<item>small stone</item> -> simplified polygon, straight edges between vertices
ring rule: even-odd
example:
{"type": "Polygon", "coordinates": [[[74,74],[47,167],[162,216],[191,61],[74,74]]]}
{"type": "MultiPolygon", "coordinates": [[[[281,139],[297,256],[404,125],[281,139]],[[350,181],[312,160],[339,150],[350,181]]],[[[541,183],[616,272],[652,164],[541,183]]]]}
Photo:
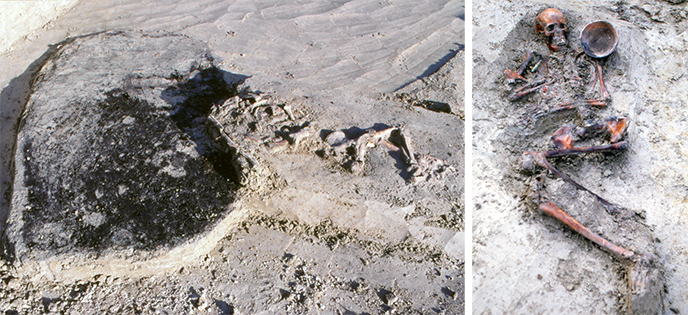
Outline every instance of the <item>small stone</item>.
{"type": "Polygon", "coordinates": [[[134,117],[128,116],[124,116],[123,120],[122,121],[123,124],[129,125],[133,124],[136,120],[134,117]]]}
{"type": "Polygon", "coordinates": [[[445,288],[442,288],[443,293],[447,294],[446,295],[454,300],[456,300],[458,297],[458,292],[451,289],[447,287],[443,287],[445,288]]]}
{"type": "Polygon", "coordinates": [[[336,131],[331,133],[327,136],[325,140],[329,145],[333,147],[337,147],[342,145],[346,143],[349,139],[348,139],[343,131],[336,131]]]}
{"type": "Polygon", "coordinates": [[[193,287],[190,287],[189,291],[189,295],[188,297],[190,302],[194,307],[198,307],[199,303],[199,301],[201,297],[193,287]]]}
{"type": "Polygon", "coordinates": [[[378,293],[378,295],[385,304],[390,306],[395,302],[399,299],[398,298],[394,292],[385,289],[381,289],[378,293]]]}

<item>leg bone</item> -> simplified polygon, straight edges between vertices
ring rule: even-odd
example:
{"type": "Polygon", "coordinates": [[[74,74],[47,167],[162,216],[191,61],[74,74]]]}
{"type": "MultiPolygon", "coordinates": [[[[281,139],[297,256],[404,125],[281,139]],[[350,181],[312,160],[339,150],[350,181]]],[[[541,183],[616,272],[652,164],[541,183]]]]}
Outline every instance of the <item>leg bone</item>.
{"type": "Polygon", "coordinates": [[[610,242],[592,231],[570,216],[555,204],[550,201],[539,203],[539,208],[548,214],[554,217],[574,230],[583,236],[607,250],[617,255],[622,258],[632,259],[635,255],[635,253],[629,250],[625,249],[610,242]]]}
{"type": "Polygon", "coordinates": [[[627,142],[619,142],[614,144],[601,146],[555,150],[550,151],[532,152],[524,152],[524,166],[528,168],[533,168],[532,162],[534,162],[538,165],[549,170],[553,173],[578,189],[588,192],[601,202],[604,207],[611,213],[615,213],[619,211],[620,207],[610,202],[581,185],[557,169],[548,162],[547,158],[558,157],[575,154],[621,150],[627,148],[627,142]]]}

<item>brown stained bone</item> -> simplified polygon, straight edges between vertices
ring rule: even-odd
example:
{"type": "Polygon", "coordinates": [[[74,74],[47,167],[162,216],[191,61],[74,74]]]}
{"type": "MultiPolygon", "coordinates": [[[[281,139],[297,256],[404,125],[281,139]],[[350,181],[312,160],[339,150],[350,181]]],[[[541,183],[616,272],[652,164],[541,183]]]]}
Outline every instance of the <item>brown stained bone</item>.
{"type": "Polygon", "coordinates": [[[610,95],[608,92],[603,78],[601,65],[600,65],[599,61],[596,60],[597,75],[599,83],[600,83],[600,90],[601,98],[604,100],[608,100],[610,99],[610,95]]]}
{"type": "MultiPolygon", "coordinates": [[[[591,67],[590,68],[591,73],[590,74],[590,81],[588,87],[589,90],[592,91],[597,83],[599,75],[598,76],[598,72],[597,63],[591,67]]],[[[584,52],[581,54],[585,54],[584,52]]]]}
{"type": "Polygon", "coordinates": [[[581,154],[599,152],[608,152],[613,151],[624,150],[628,148],[628,143],[624,141],[606,145],[593,146],[576,148],[555,150],[546,151],[538,152],[536,153],[541,153],[547,158],[560,157],[564,156],[581,154]]]}
{"type": "Polygon", "coordinates": [[[537,15],[536,28],[537,33],[544,37],[550,50],[555,51],[559,51],[565,48],[568,44],[566,37],[568,30],[566,24],[566,20],[563,14],[560,10],[553,8],[548,8],[537,15]]]}
{"type": "Polygon", "coordinates": [[[596,99],[590,99],[588,100],[581,100],[573,101],[561,104],[554,107],[550,112],[553,113],[576,108],[576,107],[584,105],[600,107],[606,107],[606,102],[602,100],[596,99]]]}
{"type": "Polygon", "coordinates": [[[573,125],[568,124],[559,128],[554,134],[551,139],[555,147],[559,149],[572,149],[574,140],[573,135],[573,125]]]}
{"type": "Polygon", "coordinates": [[[539,204],[539,208],[543,210],[546,213],[554,217],[580,234],[591,241],[614,254],[622,258],[631,259],[635,258],[635,253],[612,243],[592,231],[573,218],[556,205],[550,201],[547,201],[539,204]]]}
{"type": "Polygon", "coordinates": [[[509,69],[505,69],[504,72],[507,84],[508,83],[514,83],[518,81],[526,81],[526,79],[520,74],[509,69]]]}
{"type": "Polygon", "coordinates": [[[516,72],[513,71],[507,68],[504,72],[506,79],[507,83],[512,84],[510,83],[514,83],[518,81],[526,81],[526,80],[523,76],[523,75],[528,64],[529,64],[533,57],[533,53],[532,51],[527,53],[525,61],[524,61],[516,72]]]}
{"type": "Polygon", "coordinates": [[[576,133],[579,138],[587,138],[594,137],[598,135],[602,132],[607,131],[607,127],[606,124],[598,122],[594,122],[588,121],[590,122],[586,122],[585,126],[580,128],[576,128],[576,133]]]}
{"type": "MultiPolygon", "coordinates": [[[[541,209],[609,252],[625,260],[624,264],[630,267],[628,271],[629,296],[623,309],[630,314],[660,314],[665,309],[662,296],[664,291],[663,274],[660,263],[656,261],[651,253],[642,254],[643,248],[635,248],[631,251],[610,242],[581,224],[548,199],[544,191],[540,191],[531,196],[541,209]],[[638,250],[642,253],[633,253],[638,250]]],[[[553,135],[552,140],[557,150],[537,152],[524,152],[524,167],[544,167],[576,188],[592,195],[603,205],[605,209],[617,219],[631,219],[627,210],[604,199],[576,182],[550,164],[548,159],[552,158],[585,153],[624,150],[629,146],[621,139],[628,125],[627,118],[617,119],[613,117],[603,121],[587,122],[585,127],[575,129],[569,126],[560,129],[553,135]],[[574,148],[575,139],[595,137],[607,132],[611,133],[611,145],[574,148]]],[[[606,107],[612,99],[604,81],[602,67],[599,59],[607,55],[590,54],[586,51],[575,55],[574,62],[580,65],[579,61],[587,54],[595,60],[584,65],[590,67],[589,75],[590,81],[587,85],[588,90],[593,91],[599,82],[599,93],[596,99],[579,100],[559,105],[551,109],[551,113],[584,107],[606,107]]],[[[566,27],[563,14],[555,9],[547,9],[539,14],[536,27],[538,34],[545,38],[550,51],[560,51],[566,48],[566,27]],[[559,19],[560,13],[562,22],[558,25],[550,22],[555,18],[559,19]]],[[[546,84],[541,85],[532,83],[509,95],[510,101],[514,101],[539,90],[547,88],[546,84]]],[[[519,72],[507,71],[507,82],[511,84],[528,77],[524,72],[528,64],[519,67],[519,72]]],[[[582,79],[575,75],[565,81],[555,72],[546,76],[554,79],[553,83],[558,81],[579,84],[582,79]]],[[[547,69],[547,59],[543,59],[543,66],[547,69]]],[[[535,178],[542,181],[542,175],[535,178]]],[[[549,58],[558,58],[555,54],[549,58]]],[[[538,182],[534,179],[530,184],[538,182]]]]}
{"type": "Polygon", "coordinates": [[[538,81],[537,81],[523,86],[515,90],[510,97],[510,101],[515,101],[529,94],[537,91],[542,88],[547,86],[550,83],[543,79],[538,81]]]}
{"type": "Polygon", "coordinates": [[[526,82],[527,80],[524,76],[527,71],[528,65],[532,62],[536,63],[530,68],[530,72],[536,72],[542,65],[548,73],[547,65],[548,57],[541,56],[541,55],[534,51],[528,52],[524,61],[522,62],[517,71],[515,71],[508,69],[504,70],[505,78],[507,84],[513,84],[519,82],[526,82]]]}
{"type": "Polygon", "coordinates": [[[602,204],[609,213],[614,214],[620,211],[621,207],[613,203],[608,201],[575,181],[549,163],[548,158],[559,157],[586,153],[615,151],[620,150],[624,150],[628,147],[627,143],[622,141],[614,144],[579,148],[564,149],[548,151],[532,152],[523,152],[523,168],[532,169],[537,165],[547,169],[562,179],[576,188],[592,195],[602,204]]]}
{"type": "Polygon", "coordinates": [[[562,222],[570,228],[614,255],[629,262],[631,266],[628,275],[628,281],[630,296],[624,308],[631,314],[657,314],[657,309],[663,309],[663,277],[661,268],[651,253],[640,254],[624,248],[609,241],[592,231],[573,218],[551,201],[542,187],[543,175],[538,175],[531,182],[531,198],[541,210],[562,222]]]}
{"type": "Polygon", "coordinates": [[[620,140],[627,127],[627,119],[625,118],[618,119],[615,117],[611,117],[606,120],[606,125],[607,129],[611,134],[611,141],[612,143],[616,142],[620,140]]]}
{"type": "Polygon", "coordinates": [[[547,157],[551,157],[575,154],[595,152],[611,150],[625,149],[628,144],[616,144],[621,138],[627,127],[627,118],[619,118],[613,116],[605,120],[604,124],[598,123],[590,125],[585,128],[576,128],[571,124],[567,124],[561,127],[555,132],[551,138],[552,143],[559,150],[551,151],[547,151],[544,153],[547,157]],[[607,130],[611,135],[611,139],[612,145],[597,146],[578,148],[574,148],[575,136],[583,137],[592,132],[595,134],[602,130],[607,130]]]}
{"type": "Polygon", "coordinates": [[[591,122],[593,121],[587,122],[587,126],[580,128],[576,128],[576,135],[580,138],[588,138],[592,137],[597,136],[604,132],[608,132],[610,134],[611,142],[614,143],[620,141],[624,133],[628,126],[628,118],[619,118],[612,116],[603,121],[591,122]]]}
{"type": "Polygon", "coordinates": [[[589,229],[566,213],[558,206],[549,200],[549,197],[546,192],[542,189],[544,177],[542,175],[538,175],[531,182],[531,187],[532,193],[531,198],[538,206],[542,210],[546,213],[557,219],[591,241],[621,258],[636,260],[636,256],[634,252],[631,251],[612,243],[589,229]]]}

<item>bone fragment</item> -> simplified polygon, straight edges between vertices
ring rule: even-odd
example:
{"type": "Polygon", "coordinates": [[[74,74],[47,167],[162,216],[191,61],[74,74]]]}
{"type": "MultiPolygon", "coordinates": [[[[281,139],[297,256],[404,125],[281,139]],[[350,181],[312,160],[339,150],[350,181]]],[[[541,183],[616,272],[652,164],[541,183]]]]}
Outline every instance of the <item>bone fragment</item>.
{"type": "Polygon", "coordinates": [[[571,217],[556,205],[550,201],[547,201],[539,204],[539,208],[548,214],[556,218],[583,236],[621,258],[632,259],[635,255],[635,253],[612,243],[595,233],[571,217]]]}

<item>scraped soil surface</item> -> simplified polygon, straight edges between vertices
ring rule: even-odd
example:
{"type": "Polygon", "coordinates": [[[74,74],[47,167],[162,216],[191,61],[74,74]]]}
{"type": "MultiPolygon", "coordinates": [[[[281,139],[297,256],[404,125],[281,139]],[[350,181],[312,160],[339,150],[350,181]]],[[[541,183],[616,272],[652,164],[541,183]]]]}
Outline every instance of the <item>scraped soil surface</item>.
{"type": "MultiPolygon", "coordinates": [[[[17,42],[15,50],[2,57],[17,64],[2,70],[15,78],[3,84],[3,129],[20,133],[16,154],[2,156],[4,198],[0,215],[7,217],[0,282],[0,310],[10,314],[66,313],[337,314],[432,313],[463,314],[463,62],[463,8],[455,2],[433,3],[413,11],[417,3],[393,6],[356,1],[341,5],[290,5],[285,1],[246,7],[219,2],[208,2],[214,9],[189,17],[187,4],[172,2],[151,8],[131,8],[140,4],[80,5],[45,28],[35,41],[17,42]],[[442,175],[411,183],[408,164],[394,143],[362,143],[368,148],[360,172],[352,172],[329,154],[325,136],[335,130],[371,131],[390,127],[402,129],[416,154],[440,162],[442,175]],[[221,131],[234,137],[229,148],[210,128],[209,109],[239,96],[245,107],[257,103],[257,95],[269,101],[267,111],[251,109],[249,118],[221,131]],[[296,142],[290,128],[271,130],[276,120],[272,108],[288,109],[302,132],[296,142]],[[328,16],[335,19],[321,32],[303,32],[328,16]],[[130,28],[137,21],[141,29],[100,32],[114,28],[130,28]],[[111,53],[114,64],[96,60],[111,53]],[[54,45],[50,49],[34,52],[41,43],[54,45]],[[251,35],[256,32],[273,39],[269,42],[251,35]],[[160,19],[140,19],[146,11],[160,19]],[[265,34],[264,27],[280,32],[265,34]],[[98,47],[98,39],[110,43],[98,47]]],[[[12,152],[14,138],[3,136],[2,145],[12,152]]]]}
{"type": "MultiPolygon", "coordinates": [[[[686,152],[682,145],[685,132],[685,81],[684,68],[686,37],[686,3],[675,5],[663,1],[633,2],[508,4],[489,1],[476,1],[474,8],[474,40],[474,73],[474,108],[474,158],[475,194],[473,267],[474,314],[498,314],[505,313],[626,314],[635,309],[637,314],[682,314],[688,311],[685,297],[688,274],[685,252],[687,244],[679,231],[684,230],[686,221],[684,189],[686,152]],[[596,233],[637,252],[655,253],[660,283],[653,297],[630,306],[628,263],[615,257],[540,210],[530,199],[530,184],[535,175],[523,170],[521,155],[524,151],[552,150],[550,136],[563,124],[583,126],[588,119],[603,119],[610,116],[627,117],[630,124],[623,139],[629,143],[629,149],[620,152],[551,159],[553,165],[579,183],[610,201],[627,209],[630,219],[612,218],[597,200],[545,171],[544,178],[552,201],[596,233]],[[550,56],[544,40],[535,34],[535,16],[547,7],[557,7],[567,18],[571,48],[581,51],[579,33],[587,23],[600,20],[608,21],[618,30],[620,41],[615,53],[600,61],[611,100],[606,108],[580,108],[553,114],[546,114],[554,106],[572,99],[575,92],[559,98],[551,95],[565,95],[568,85],[552,86],[513,102],[509,101],[511,89],[505,81],[504,69],[517,70],[529,50],[550,56]]],[[[575,143],[579,146],[608,143],[609,138],[601,138],[575,143]]],[[[555,65],[567,58],[564,54],[555,54],[555,65]]]]}

